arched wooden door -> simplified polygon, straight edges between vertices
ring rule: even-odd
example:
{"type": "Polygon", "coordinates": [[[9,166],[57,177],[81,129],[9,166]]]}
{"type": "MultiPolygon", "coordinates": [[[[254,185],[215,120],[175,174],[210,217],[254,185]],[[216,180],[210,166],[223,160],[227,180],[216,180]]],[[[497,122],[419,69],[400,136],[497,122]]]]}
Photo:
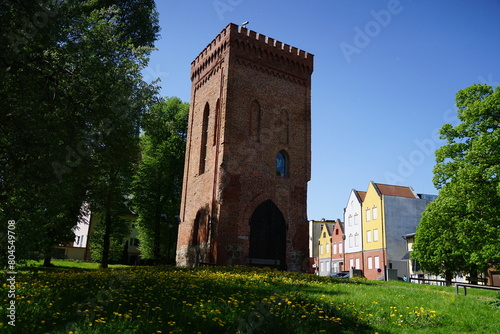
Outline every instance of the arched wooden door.
{"type": "Polygon", "coordinates": [[[263,266],[268,266],[286,270],[286,222],[283,215],[277,206],[271,200],[267,200],[259,205],[255,210],[252,215],[249,222],[250,226],[250,246],[248,263],[252,265],[263,266]]]}

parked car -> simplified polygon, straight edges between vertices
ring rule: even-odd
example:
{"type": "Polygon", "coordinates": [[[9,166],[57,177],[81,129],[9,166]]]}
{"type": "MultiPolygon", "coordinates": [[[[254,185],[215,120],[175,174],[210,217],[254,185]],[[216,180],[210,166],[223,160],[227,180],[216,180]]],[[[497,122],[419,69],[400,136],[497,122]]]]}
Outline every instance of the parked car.
{"type": "Polygon", "coordinates": [[[335,272],[328,275],[331,277],[343,279],[346,278],[350,278],[350,273],[348,272],[335,272]]]}

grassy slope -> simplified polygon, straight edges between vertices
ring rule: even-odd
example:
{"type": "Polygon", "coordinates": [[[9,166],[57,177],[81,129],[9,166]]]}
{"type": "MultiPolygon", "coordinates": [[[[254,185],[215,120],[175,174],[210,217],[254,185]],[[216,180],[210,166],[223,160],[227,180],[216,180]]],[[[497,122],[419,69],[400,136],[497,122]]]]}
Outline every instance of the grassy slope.
{"type": "MultiPolygon", "coordinates": [[[[51,264],[55,267],[50,267],[57,269],[98,269],[100,265],[99,263],[91,262],[87,262],[75,260],[69,260],[51,259],[51,264]]],[[[27,264],[19,269],[24,270],[46,270],[49,269],[42,266],[44,260],[33,261],[35,260],[31,260],[26,263],[27,264]]],[[[131,266],[116,264],[110,264],[109,267],[112,268],[125,268],[131,266]]]]}
{"type": "Polygon", "coordinates": [[[415,332],[422,333],[500,333],[500,311],[493,308],[489,303],[494,300],[495,292],[477,289],[468,291],[468,296],[456,295],[455,287],[440,287],[399,282],[390,282],[368,281],[372,284],[364,284],[358,285],[354,288],[349,284],[332,286],[331,289],[339,295],[338,300],[346,301],[353,300],[362,305],[364,312],[376,313],[387,312],[387,308],[392,306],[397,318],[401,314],[409,313],[414,310],[436,311],[436,327],[426,326],[424,320],[421,328],[417,323],[409,328],[402,328],[398,330],[394,330],[389,327],[385,328],[395,333],[415,332]]]}
{"type": "MultiPolygon", "coordinates": [[[[154,268],[143,267],[105,270],[57,270],[20,274],[15,278],[18,283],[17,317],[16,330],[20,333],[132,333],[323,333],[500,333],[500,311],[489,304],[496,294],[490,291],[471,289],[467,296],[455,295],[454,288],[419,285],[402,282],[388,282],[357,280],[337,280],[309,275],[288,273],[266,270],[255,270],[245,267],[229,267],[182,269],[170,267],[154,268]]],[[[16,332],[1,319],[0,331],[16,332]]],[[[3,313],[8,301],[6,297],[0,307],[3,313]]],[[[7,295],[7,285],[0,292],[3,297],[7,295]]]]}

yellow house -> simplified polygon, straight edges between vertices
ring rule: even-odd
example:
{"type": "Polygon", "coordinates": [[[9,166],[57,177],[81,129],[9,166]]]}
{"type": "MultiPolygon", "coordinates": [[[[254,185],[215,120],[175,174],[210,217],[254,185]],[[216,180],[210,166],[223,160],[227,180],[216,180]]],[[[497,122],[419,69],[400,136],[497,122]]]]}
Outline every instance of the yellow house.
{"type": "Polygon", "coordinates": [[[364,269],[364,276],[370,279],[375,279],[378,277],[383,276],[383,272],[386,254],[385,250],[386,246],[386,242],[384,233],[383,202],[381,194],[377,186],[374,182],[370,182],[365,198],[362,205],[362,233],[363,237],[364,269]]]}
{"type": "Polygon", "coordinates": [[[362,204],[362,219],[364,276],[369,279],[402,277],[409,274],[407,263],[403,258],[407,251],[407,246],[403,236],[414,232],[421,218],[421,214],[427,205],[435,196],[416,194],[411,187],[383,184],[370,182],[365,198],[362,204]]]}
{"type": "Polygon", "coordinates": [[[372,182],[369,185],[362,207],[363,215],[362,214],[363,220],[362,229],[365,242],[363,246],[364,251],[367,251],[381,249],[385,247],[385,242],[383,233],[383,203],[381,194],[376,184],[372,182]]]}
{"type": "Polygon", "coordinates": [[[318,246],[319,246],[318,257],[319,272],[319,276],[328,276],[331,272],[331,264],[332,260],[331,255],[332,250],[331,241],[332,232],[334,224],[330,223],[324,223],[321,229],[318,246]]]}

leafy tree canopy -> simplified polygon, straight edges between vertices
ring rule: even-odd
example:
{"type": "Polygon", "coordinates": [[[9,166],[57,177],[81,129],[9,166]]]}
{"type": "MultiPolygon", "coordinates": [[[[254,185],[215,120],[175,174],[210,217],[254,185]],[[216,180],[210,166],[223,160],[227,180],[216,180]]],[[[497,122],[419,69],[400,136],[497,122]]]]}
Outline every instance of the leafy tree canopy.
{"type": "Polygon", "coordinates": [[[500,263],[500,188],[500,86],[495,89],[486,85],[474,85],[456,93],[456,101],[460,123],[455,126],[446,123],[440,130],[441,138],[446,140],[446,144],[437,150],[434,183],[440,191],[437,200],[429,204],[423,215],[422,220],[417,232],[412,256],[419,261],[424,269],[436,274],[455,273],[472,273],[478,270],[484,272],[489,265],[500,263]]]}
{"type": "MultiPolygon", "coordinates": [[[[117,165],[130,169],[130,161],[137,156],[137,141],[140,118],[147,107],[154,99],[157,88],[142,81],[141,70],[147,65],[148,57],[159,30],[154,0],[100,1],[96,0],[78,1],[62,0],[0,2],[0,89],[0,217],[3,222],[16,219],[19,244],[24,244],[16,255],[30,257],[36,252],[49,253],[54,245],[70,242],[74,236],[71,231],[79,217],[81,204],[98,191],[90,192],[89,185],[95,190],[98,179],[103,180],[118,170],[117,165]]],[[[94,203],[100,203],[94,195],[94,203]]]]}
{"type": "Polygon", "coordinates": [[[141,256],[146,259],[151,259],[158,263],[170,263],[174,261],[177,232],[177,221],[175,217],[179,215],[184,164],[185,146],[189,105],[178,98],[172,97],[161,101],[153,107],[149,109],[145,117],[143,127],[145,132],[141,137],[141,154],[142,158],[133,182],[134,208],[140,216],[136,225],[139,233],[141,256]]]}

